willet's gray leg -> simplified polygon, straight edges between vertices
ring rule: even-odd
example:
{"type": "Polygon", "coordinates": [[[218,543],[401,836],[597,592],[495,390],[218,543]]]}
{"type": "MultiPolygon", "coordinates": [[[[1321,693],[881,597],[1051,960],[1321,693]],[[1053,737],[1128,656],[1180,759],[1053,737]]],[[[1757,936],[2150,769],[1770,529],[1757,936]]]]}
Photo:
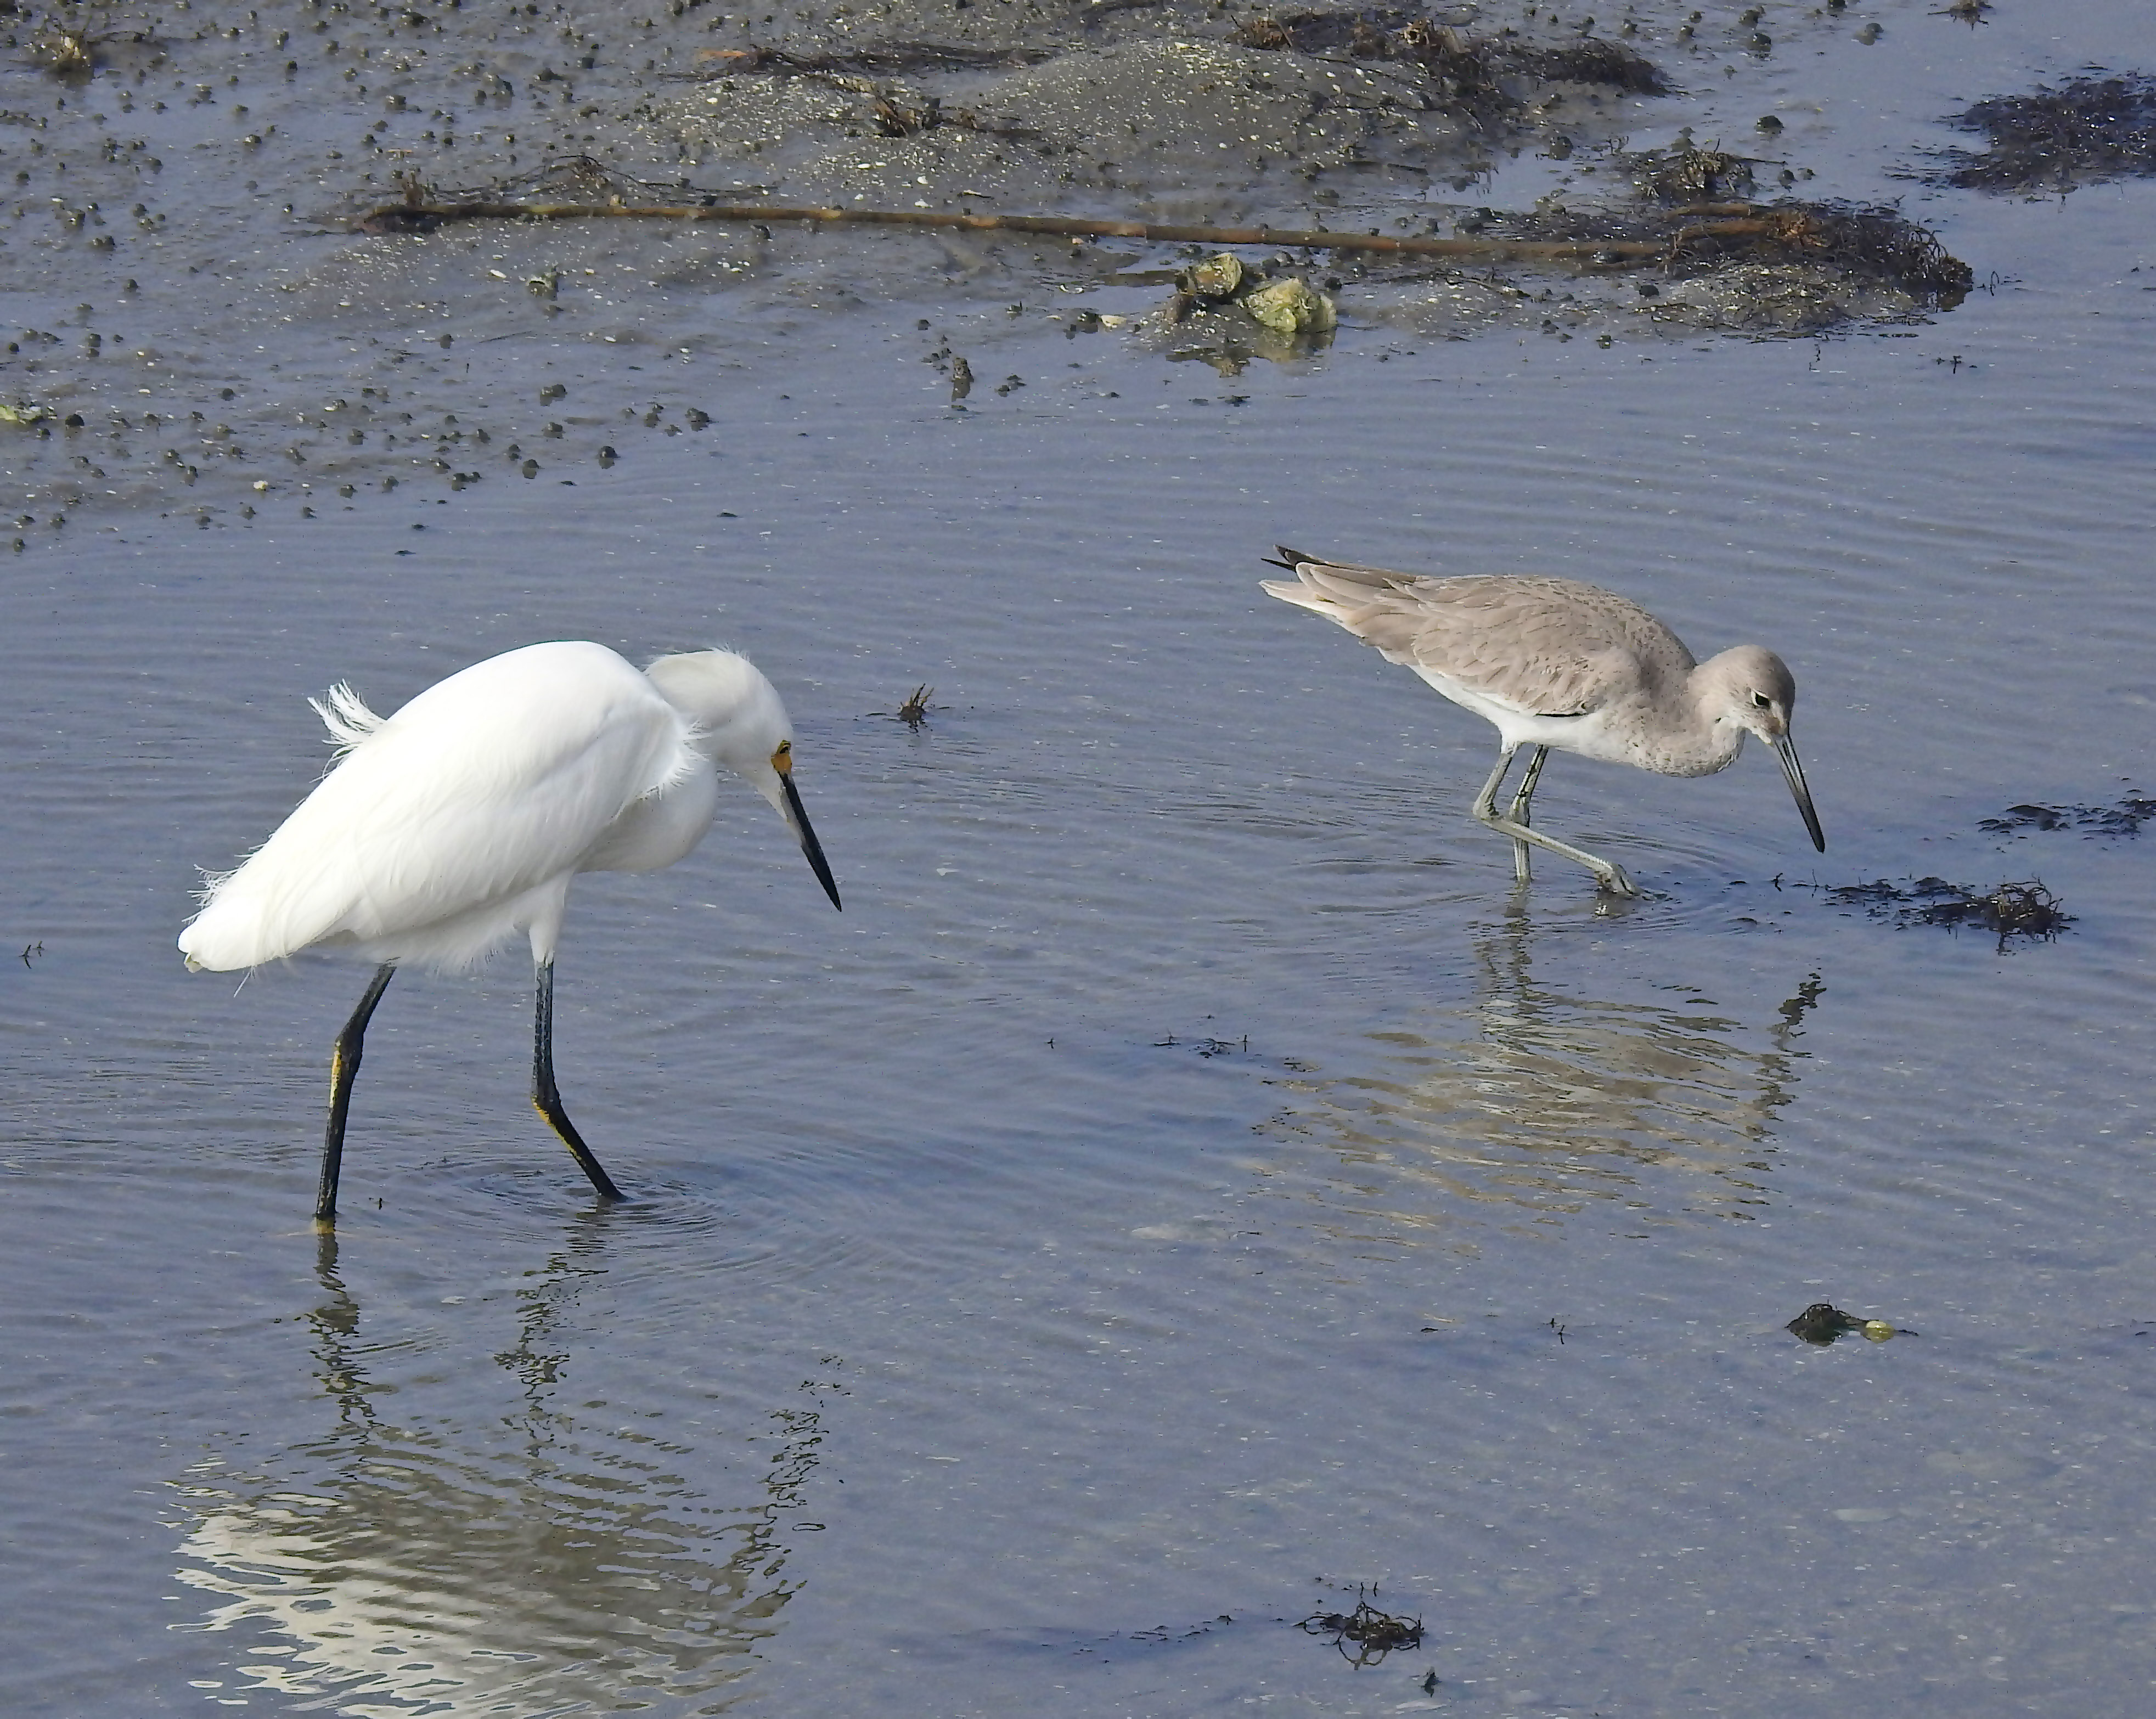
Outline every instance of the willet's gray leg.
{"type": "MultiPolygon", "coordinates": [[[[1526,824],[1499,813],[1495,804],[1497,791],[1510,766],[1512,754],[1510,749],[1502,752],[1497,763],[1472,807],[1475,817],[1490,828],[1513,839],[1516,844],[1532,844],[1580,864],[1595,875],[1603,890],[1620,896],[1636,896],[1641,892],[1620,865],[1537,831],[1526,824]]],[[[1533,780],[1542,762],[1539,757],[1532,763],[1522,792],[1531,796],[1533,780]]]]}
{"type": "MultiPolygon", "coordinates": [[[[1509,809],[1508,817],[1522,826],[1531,825],[1531,799],[1550,748],[1537,745],[1509,809]]],[[[1530,851],[1527,843],[1516,839],[1513,843],[1517,881],[1522,885],[1531,880],[1530,851]]]]}

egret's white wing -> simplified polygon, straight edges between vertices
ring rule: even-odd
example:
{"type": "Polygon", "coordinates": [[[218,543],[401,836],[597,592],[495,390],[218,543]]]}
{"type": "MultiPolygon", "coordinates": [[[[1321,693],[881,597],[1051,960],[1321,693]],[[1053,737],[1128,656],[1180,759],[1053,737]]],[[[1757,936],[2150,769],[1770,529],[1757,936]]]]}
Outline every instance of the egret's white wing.
{"type": "MultiPolygon", "coordinates": [[[[344,758],[247,863],[217,885],[181,945],[197,965],[223,969],[256,965],[321,942],[371,943],[461,919],[458,943],[438,952],[445,961],[470,958],[475,911],[514,901],[552,879],[566,877],[627,807],[697,766],[685,722],[644,676],[611,651],[588,643],[532,645],[479,664],[430,688],[349,747],[344,758]]],[[[478,940],[481,947],[515,927],[503,924],[478,940]]]]}

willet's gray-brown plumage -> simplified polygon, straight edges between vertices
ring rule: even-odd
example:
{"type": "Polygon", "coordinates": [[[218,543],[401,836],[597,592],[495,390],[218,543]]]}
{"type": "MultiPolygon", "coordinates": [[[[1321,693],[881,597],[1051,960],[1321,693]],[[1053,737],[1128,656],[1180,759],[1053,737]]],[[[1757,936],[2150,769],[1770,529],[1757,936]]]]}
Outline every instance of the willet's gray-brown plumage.
{"type": "Polygon", "coordinates": [[[1815,847],[1826,845],[1789,731],[1795,694],[1794,678],[1780,658],[1759,646],[1735,646],[1701,664],[1666,626],[1635,603],[1592,584],[1552,577],[1510,575],[1435,577],[1332,562],[1281,546],[1276,563],[1295,573],[1296,581],[1263,581],[1269,593],[1329,618],[1498,729],[1502,754],[1472,808],[1478,820],[1513,839],[1517,879],[1528,880],[1530,843],[1585,865],[1608,892],[1629,897],[1640,892],[1620,865],[1530,828],[1531,801],[1548,752],[1553,747],[1674,776],[1709,775],[1730,765],[1751,733],[1774,748],[1815,847]],[[1507,813],[1498,812],[1495,799],[1519,747],[1533,749],[1507,813]]]}

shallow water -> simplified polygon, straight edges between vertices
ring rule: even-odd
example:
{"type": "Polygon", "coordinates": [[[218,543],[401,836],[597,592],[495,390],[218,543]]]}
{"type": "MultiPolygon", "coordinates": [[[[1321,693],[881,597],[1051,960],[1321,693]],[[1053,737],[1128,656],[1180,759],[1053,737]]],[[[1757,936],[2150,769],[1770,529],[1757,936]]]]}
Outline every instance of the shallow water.
{"type": "MultiPolygon", "coordinates": [[[[2135,184],[2041,203],[1914,192],[1910,203],[1996,287],[1932,325],[1822,343],[1420,340],[1352,326],[1327,356],[1233,377],[964,297],[750,320],[757,349],[665,358],[584,338],[506,343],[474,388],[566,379],[590,441],[661,374],[714,423],[521,481],[275,495],[252,521],[151,486],[82,506],[10,562],[0,649],[8,839],[0,1155],[10,1711],[691,1714],[1681,1713],[2132,1712],[2156,1673],[2145,1476],[2151,1460],[2150,895],[2145,841],[1979,829],[2017,802],[2105,804],[2148,784],[2153,190],[2135,184]],[[308,1229],[326,1047],[364,975],[316,957],[234,983],[184,972],[171,947],[196,875],[259,840],[326,757],[304,697],[343,677],[382,708],[485,654],[542,637],[593,637],[639,655],[722,639],[757,655],[799,726],[800,780],[848,902],[833,915],[774,818],[741,792],[698,854],[668,875],[580,882],[560,957],[559,1060],[567,1101],[632,1203],[603,1213],[526,1104],[526,974],[511,957],[470,978],[400,978],[369,1034],[334,1246],[308,1229]],[[1799,740],[1831,847],[1815,857],[1769,758],[1691,783],[1553,759],[1542,821],[1624,861],[1650,897],[1599,908],[1584,876],[1550,860],[1516,897],[1508,851],[1464,815],[1492,750],[1484,726],[1255,584],[1275,541],[1391,565],[1589,576],[1644,601],[1702,652],[1755,639],[1796,669],[1799,740]],[[1932,874],[1977,886],[2041,875],[2076,922],[2030,947],[1877,921],[1806,886],[1932,874]],[[1423,1646],[1360,1669],[1295,1623],[1363,1593],[1426,1626],[1423,1646]],[[1821,1299],[1906,1329],[1811,1349],[1781,1327],[1821,1299]],[[958,413],[924,355],[947,338],[986,382],[958,413]],[[917,733],[885,714],[926,682],[936,709],[917,733]]],[[[1837,90],[1908,139],[1960,101],[2112,54],[2100,12],[2055,45],[2009,14],[1973,33],[1907,8],[1837,90]]],[[[1142,309],[1136,286],[1073,300],[1142,309]]]]}

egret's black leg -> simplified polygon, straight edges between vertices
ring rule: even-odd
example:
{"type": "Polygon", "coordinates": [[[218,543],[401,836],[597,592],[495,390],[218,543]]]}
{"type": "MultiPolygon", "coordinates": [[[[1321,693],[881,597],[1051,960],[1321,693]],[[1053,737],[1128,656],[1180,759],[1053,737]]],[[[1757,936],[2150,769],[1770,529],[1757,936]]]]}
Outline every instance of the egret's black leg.
{"type": "Polygon", "coordinates": [[[563,1141],[603,1198],[617,1201],[624,1198],[585,1143],[562,1108],[556,1083],[552,1060],[553,963],[549,960],[539,965],[536,975],[533,1094],[535,1106],[563,1141]]]}
{"type": "Polygon", "coordinates": [[[332,1085],[315,1218],[318,1224],[333,1225],[344,1137],[352,1086],[362,1058],[364,1034],[371,1017],[396,971],[394,962],[381,965],[335,1043],[332,1056],[332,1085]]]}

